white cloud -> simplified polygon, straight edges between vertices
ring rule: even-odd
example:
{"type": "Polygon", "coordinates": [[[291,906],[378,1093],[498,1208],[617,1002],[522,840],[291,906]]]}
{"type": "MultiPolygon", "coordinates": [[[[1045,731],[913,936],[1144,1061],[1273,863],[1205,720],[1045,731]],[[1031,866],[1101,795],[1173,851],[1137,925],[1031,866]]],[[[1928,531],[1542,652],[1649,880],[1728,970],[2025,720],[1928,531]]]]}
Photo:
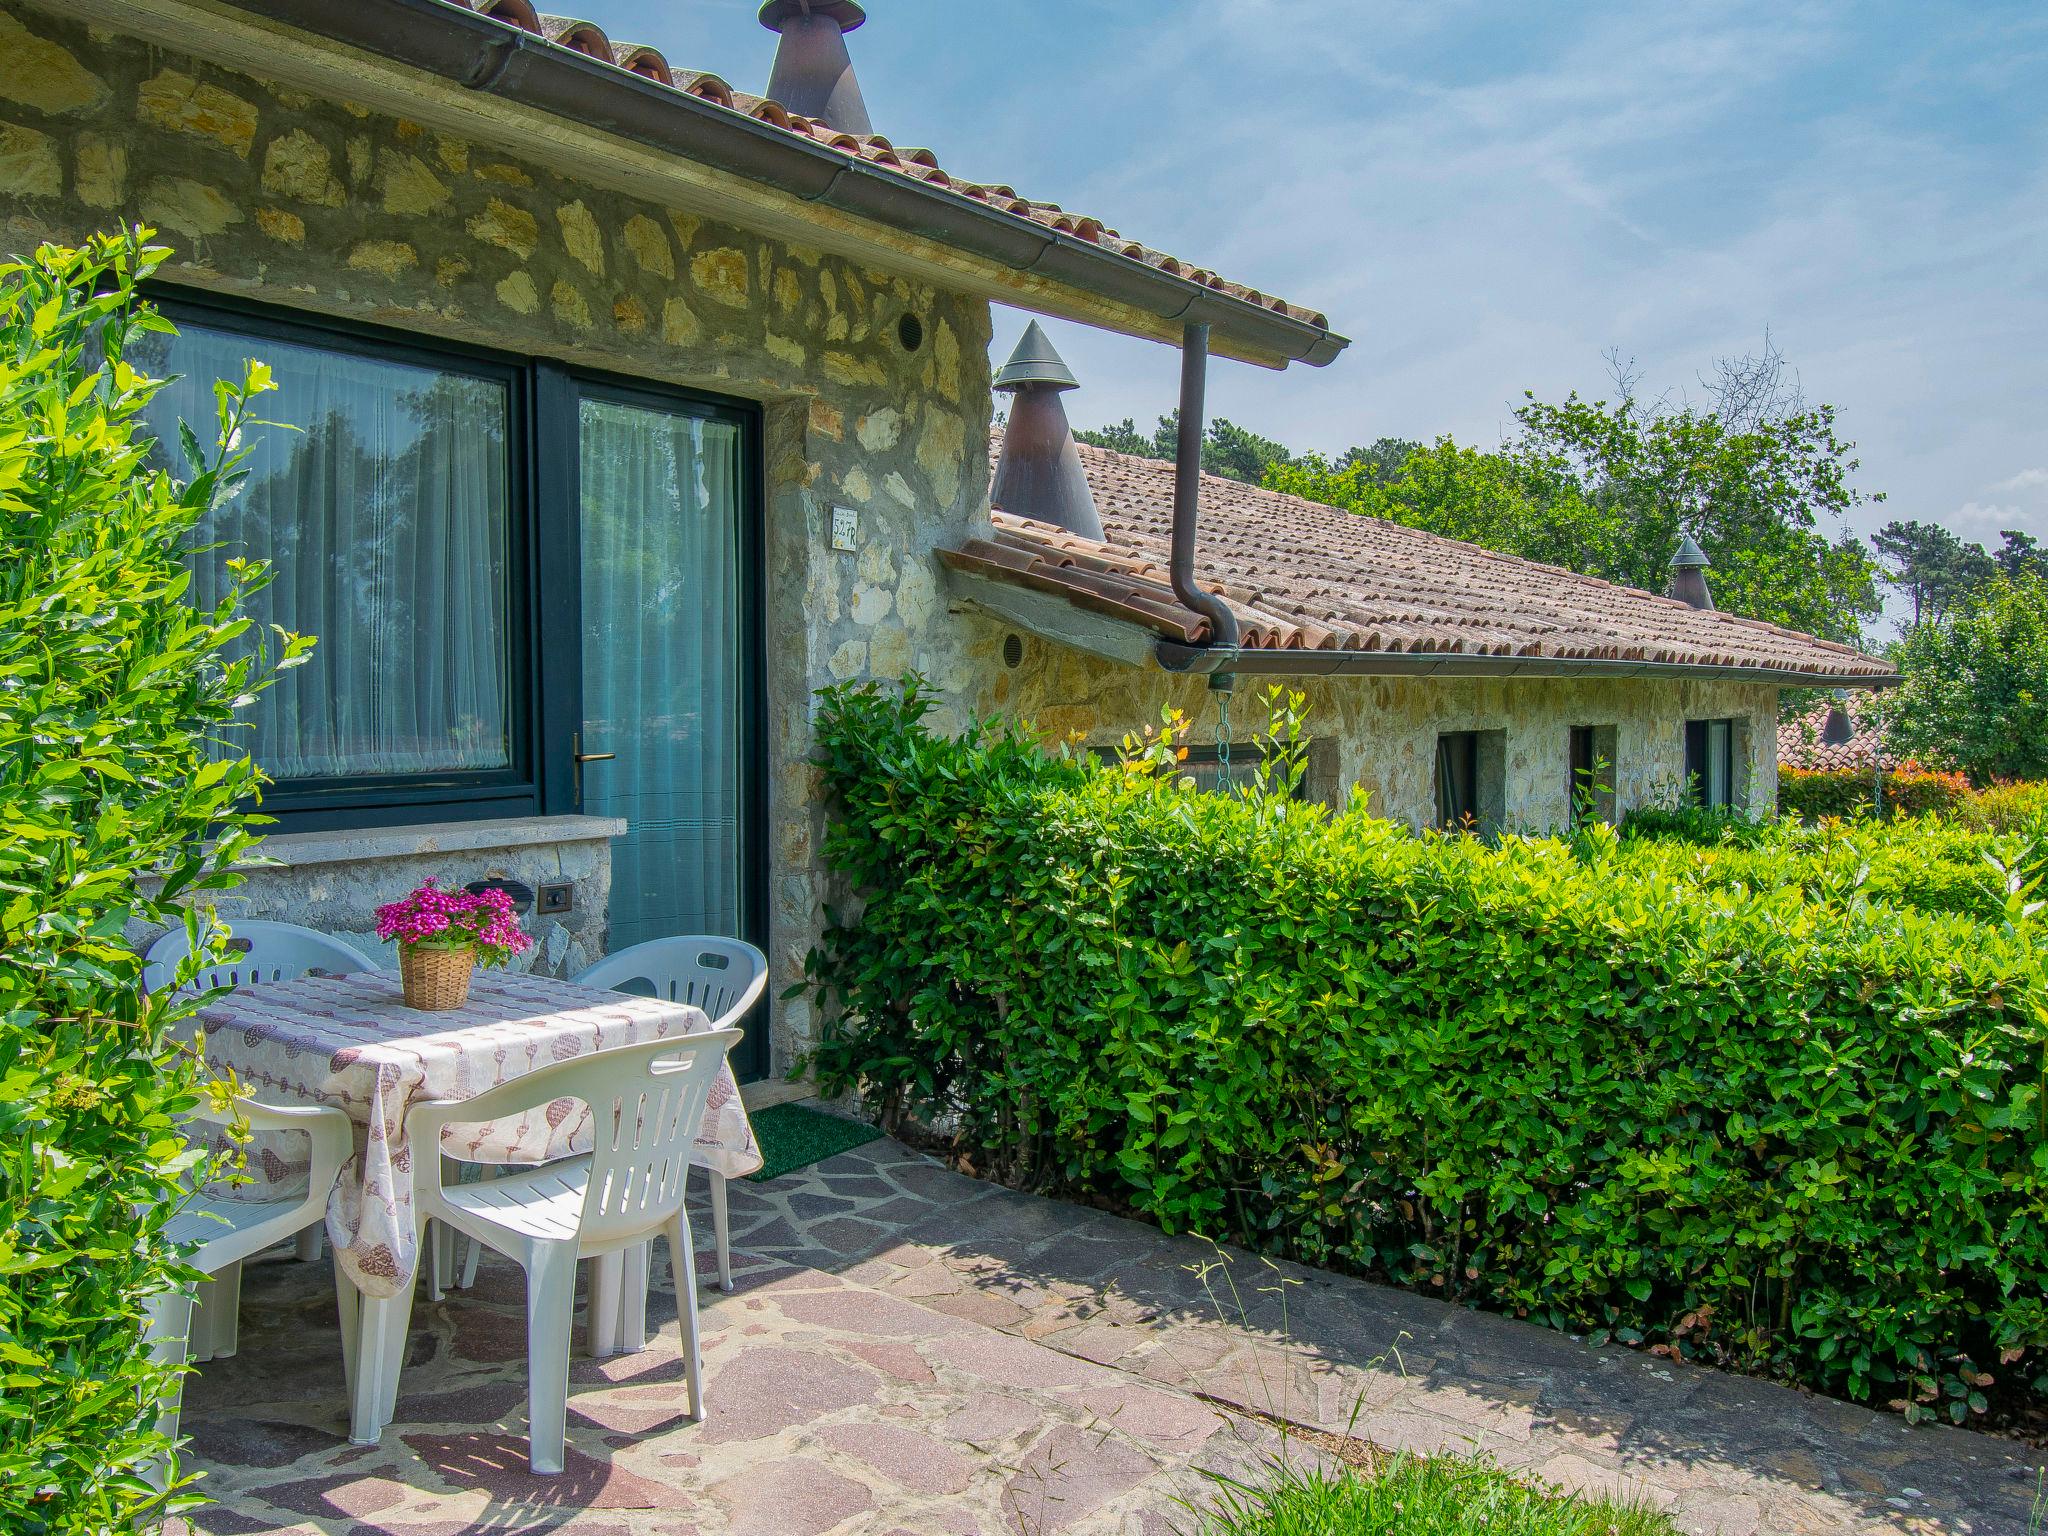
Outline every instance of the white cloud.
{"type": "Polygon", "coordinates": [[[2001,492],[2021,492],[2036,491],[2048,493],[2048,468],[2035,467],[2024,470],[1993,485],[1991,490],[2001,492]]]}
{"type": "Polygon", "coordinates": [[[2048,516],[2007,504],[1989,503],[1973,500],[1957,506],[1945,516],[1937,519],[1963,538],[1996,548],[2003,530],[2016,529],[2038,534],[2048,530],[2048,516]]]}

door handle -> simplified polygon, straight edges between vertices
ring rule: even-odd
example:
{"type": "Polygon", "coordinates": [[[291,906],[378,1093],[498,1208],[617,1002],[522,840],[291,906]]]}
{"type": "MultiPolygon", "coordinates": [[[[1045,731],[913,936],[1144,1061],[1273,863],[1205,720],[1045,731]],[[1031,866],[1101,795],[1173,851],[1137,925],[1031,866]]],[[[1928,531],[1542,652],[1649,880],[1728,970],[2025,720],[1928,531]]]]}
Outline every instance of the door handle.
{"type": "Polygon", "coordinates": [[[615,759],[616,754],[611,752],[586,753],[581,750],[581,736],[579,731],[572,738],[573,798],[577,809],[581,811],[583,765],[588,762],[610,761],[615,759]]]}

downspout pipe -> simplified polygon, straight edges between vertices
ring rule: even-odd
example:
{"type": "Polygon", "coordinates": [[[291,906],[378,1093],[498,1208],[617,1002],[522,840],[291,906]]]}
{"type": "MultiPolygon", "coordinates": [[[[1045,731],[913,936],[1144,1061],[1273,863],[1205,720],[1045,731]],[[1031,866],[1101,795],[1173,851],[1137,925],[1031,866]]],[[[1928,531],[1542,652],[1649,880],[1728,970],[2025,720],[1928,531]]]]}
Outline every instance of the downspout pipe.
{"type": "MultiPolygon", "coordinates": [[[[1202,447],[1206,426],[1206,379],[1210,328],[1206,323],[1192,322],[1184,326],[1173,516],[1171,529],[1169,574],[1172,591],[1181,603],[1210,620],[1211,633],[1207,648],[1227,654],[1239,648],[1240,630],[1234,614],[1219,596],[1199,588],[1194,579],[1200,492],[1202,447]]],[[[1219,669],[1207,673],[1211,690],[1229,692],[1235,686],[1235,673],[1219,669]]]]}

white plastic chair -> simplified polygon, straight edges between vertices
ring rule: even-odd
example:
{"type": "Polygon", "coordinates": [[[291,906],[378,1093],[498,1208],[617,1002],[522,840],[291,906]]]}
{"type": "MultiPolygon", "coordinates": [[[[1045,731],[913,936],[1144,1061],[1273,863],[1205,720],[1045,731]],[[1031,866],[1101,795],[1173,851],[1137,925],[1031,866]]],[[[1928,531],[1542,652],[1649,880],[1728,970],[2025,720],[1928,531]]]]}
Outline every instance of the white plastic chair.
{"type": "MultiPolygon", "coordinates": [[[[734,1028],[754,1006],[765,988],[769,963],[759,948],[740,940],[707,936],[661,938],[636,945],[603,958],[570,979],[576,984],[609,990],[633,991],[702,1008],[716,1029],[734,1028]]],[[[732,1289],[726,1176],[707,1167],[720,1288],[729,1293],[732,1289]]],[[[643,1276],[638,1305],[629,1293],[624,1306],[625,1337],[636,1339],[644,1336],[644,1261],[628,1259],[627,1287],[630,1293],[634,1272],[643,1276]],[[636,1312],[641,1322],[637,1332],[634,1327],[636,1312]]]]}
{"type": "MultiPolygon", "coordinates": [[[[377,965],[343,941],[298,925],[260,920],[244,920],[231,923],[230,956],[200,972],[188,985],[195,990],[253,986],[295,979],[318,969],[338,974],[378,969],[377,965]]],[[[185,929],[173,928],[156,940],[145,954],[144,988],[154,993],[176,984],[178,966],[191,951],[185,929]]]]}
{"type": "MultiPolygon", "coordinates": [[[[408,1135],[414,1146],[436,1147],[447,1126],[514,1117],[565,1098],[582,1102],[591,1109],[595,1142],[592,1152],[473,1184],[446,1184],[438,1159],[423,1160],[435,1176],[416,1188],[418,1220],[435,1220],[519,1262],[527,1281],[530,1465],[536,1474],[562,1471],[576,1266],[580,1258],[612,1259],[658,1235],[666,1236],[678,1276],[693,1274],[693,1251],[683,1201],[692,1146],[714,1081],[740,1031],[722,1030],[646,1041],[551,1065],[469,1099],[420,1105],[408,1117],[408,1135]]],[[[688,1417],[701,1422],[704,1411],[695,1286],[679,1285],[679,1320],[688,1394],[688,1417]]],[[[617,1278],[593,1273],[589,1293],[592,1336],[616,1329],[617,1278]]],[[[402,1338],[409,1299],[400,1298],[393,1336],[402,1338]]],[[[401,1350],[387,1351],[381,1368],[395,1373],[401,1350]]],[[[368,1386],[380,1396],[395,1396],[395,1380],[368,1386]]],[[[345,1328],[354,1310],[343,1301],[345,1328]]]]}
{"type": "MultiPolygon", "coordinates": [[[[147,1302],[147,1337],[155,1360],[173,1364],[231,1356],[237,1348],[236,1322],[243,1260],[320,1222],[340,1168],[353,1151],[349,1118],[337,1107],[277,1107],[241,1100],[235,1107],[253,1130],[304,1134],[311,1144],[308,1190],[300,1198],[270,1201],[242,1201],[195,1194],[167,1225],[166,1235],[178,1245],[193,1245],[186,1262],[211,1277],[200,1295],[184,1290],[159,1293],[147,1302]]],[[[160,1431],[173,1439],[178,1431],[182,1385],[168,1392],[157,1424],[160,1431]]],[[[189,1121],[224,1124],[234,1117],[206,1107],[191,1113],[189,1121]]],[[[350,1339],[344,1334],[344,1366],[352,1370],[350,1339]]]]}
{"type": "MultiPolygon", "coordinates": [[[[230,956],[200,971],[186,986],[195,991],[255,986],[296,979],[318,969],[341,975],[379,967],[342,940],[296,925],[263,920],[244,920],[231,924],[230,956]]],[[[172,928],[157,939],[144,954],[144,990],[154,993],[177,985],[180,965],[192,951],[185,929],[172,928]]],[[[318,1260],[321,1250],[321,1226],[318,1220],[298,1234],[298,1257],[307,1263],[318,1260]]]]}

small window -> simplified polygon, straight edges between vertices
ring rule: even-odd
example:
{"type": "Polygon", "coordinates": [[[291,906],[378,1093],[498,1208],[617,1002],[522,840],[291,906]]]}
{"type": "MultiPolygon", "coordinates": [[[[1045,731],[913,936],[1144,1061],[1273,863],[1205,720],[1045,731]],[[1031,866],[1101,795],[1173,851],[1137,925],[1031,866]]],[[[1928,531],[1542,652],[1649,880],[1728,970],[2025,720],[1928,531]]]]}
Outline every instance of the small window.
{"type": "Polygon", "coordinates": [[[1613,823],[1616,819],[1614,768],[1617,746],[1617,729],[1614,725],[1594,726],[1571,726],[1569,746],[1569,774],[1567,788],[1570,821],[1574,826],[1587,819],[1613,823]]]}
{"type": "MultiPolygon", "coordinates": [[[[1224,768],[1220,750],[1214,745],[1202,747],[1188,747],[1179,768],[1180,776],[1192,779],[1199,790],[1212,791],[1224,787],[1224,768]]],[[[1229,780],[1230,786],[1241,787],[1252,782],[1264,761],[1264,749],[1258,745],[1246,743],[1231,746],[1229,780]]],[[[1295,787],[1292,798],[1305,798],[1306,774],[1295,787]]]]}
{"type": "Polygon", "coordinates": [[[1740,803],[1736,749],[1737,723],[1734,719],[1691,720],[1686,725],[1685,770],[1689,798],[1693,805],[1710,809],[1730,808],[1740,803]]]}
{"type": "Polygon", "coordinates": [[[1437,823],[1444,829],[1468,829],[1476,824],[1478,817],[1477,786],[1477,732],[1458,732],[1439,735],[1437,747],[1437,823]]]}
{"type": "MultiPolygon", "coordinates": [[[[1183,755],[1173,776],[1175,780],[1190,779],[1198,790],[1214,791],[1224,787],[1224,770],[1220,748],[1211,745],[1183,747],[1183,755]]],[[[1264,759],[1264,747],[1253,743],[1237,743],[1230,748],[1229,784],[1241,788],[1252,783],[1264,759]]],[[[1092,749],[1097,759],[1105,763],[1116,763],[1119,755],[1117,747],[1099,746],[1092,749]]],[[[1293,789],[1292,799],[1310,799],[1309,782],[1313,774],[1311,769],[1293,789]]]]}
{"type": "Polygon", "coordinates": [[[1490,835],[1499,830],[1505,818],[1505,731],[1463,731],[1442,733],[1437,740],[1436,765],[1437,825],[1442,829],[1490,835]]]}

